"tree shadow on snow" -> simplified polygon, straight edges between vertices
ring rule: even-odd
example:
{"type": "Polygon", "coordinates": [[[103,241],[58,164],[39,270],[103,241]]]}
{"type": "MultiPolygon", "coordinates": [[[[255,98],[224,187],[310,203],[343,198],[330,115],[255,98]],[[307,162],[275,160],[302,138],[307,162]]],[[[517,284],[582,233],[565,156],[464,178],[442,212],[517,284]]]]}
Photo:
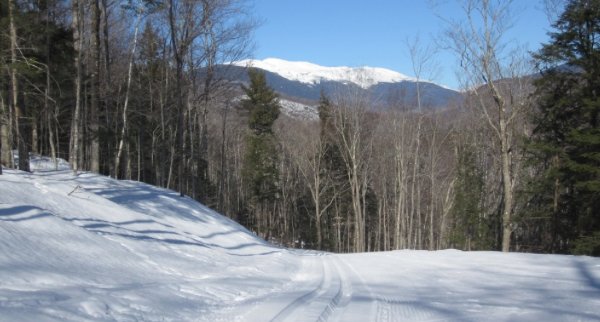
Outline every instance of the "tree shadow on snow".
{"type": "Polygon", "coordinates": [[[0,221],[11,222],[17,222],[31,220],[51,216],[51,214],[42,209],[38,207],[24,205],[18,206],[12,206],[4,208],[0,208],[0,221]],[[16,217],[31,211],[34,213],[25,217],[16,217]]]}

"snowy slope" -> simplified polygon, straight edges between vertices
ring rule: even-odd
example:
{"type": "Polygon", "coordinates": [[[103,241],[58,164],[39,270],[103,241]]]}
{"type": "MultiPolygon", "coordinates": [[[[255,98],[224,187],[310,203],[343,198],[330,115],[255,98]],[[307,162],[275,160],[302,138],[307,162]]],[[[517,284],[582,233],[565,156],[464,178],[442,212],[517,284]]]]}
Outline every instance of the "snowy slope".
{"type": "Polygon", "coordinates": [[[319,107],[300,103],[285,99],[280,98],[279,103],[281,107],[282,112],[289,116],[293,118],[305,120],[318,120],[319,116],[318,115],[318,108],[319,107]]]}
{"type": "Polygon", "coordinates": [[[600,259],[587,257],[480,252],[440,251],[401,251],[366,254],[338,255],[277,248],[256,237],[244,228],[196,202],[171,191],[132,181],[119,181],[86,172],[75,177],[68,171],[48,171],[31,174],[5,169],[0,178],[0,321],[433,321],[599,321],[600,315],[600,259]]]}
{"type": "Polygon", "coordinates": [[[353,83],[365,89],[380,83],[394,83],[404,81],[416,81],[414,79],[402,74],[388,69],[371,67],[326,67],[307,62],[293,62],[275,58],[269,58],[262,60],[253,60],[249,59],[235,62],[234,65],[245,67],[249,66],[266,70],[278,74],[286,79],[308,84],[317,84],[323,81],[347,82],[353,83]]]}

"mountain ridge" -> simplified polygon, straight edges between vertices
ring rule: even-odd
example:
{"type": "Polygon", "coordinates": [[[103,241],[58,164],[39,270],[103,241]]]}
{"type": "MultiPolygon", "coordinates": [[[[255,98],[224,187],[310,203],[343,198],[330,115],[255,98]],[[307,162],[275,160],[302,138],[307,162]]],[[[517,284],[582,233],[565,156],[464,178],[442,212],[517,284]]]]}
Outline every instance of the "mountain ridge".
{"type": "Polygon", "coordinates": [[[275,58],[270,58],[265,60],[243,60],[225,65],[221,65],[216,68],[216,72],[222,78],[228,81],[247,85],[249,81],[246,70],[250,67],[262,70],[265,74],[268,84],[284,99],[307,106],[316,106],[322,92],[330,96],[344,95],[348,93],[354,93],[369,99],[372,108],[377,109],[399,106],[409,110],[417,107],[417,83],[420,90],[420,100],[423,108],[444,109],[454,101],[461,101],[462,93],[428,81],[415,79],[394,71],[375,67],[326,67],[306,62],[290,62],[275,58]],[[366,78],[360,79],[366,73],[370,73],[366,78]]]}
{"type": "Polygon", "coordinates": [[[241,60],[232,64],[242,67],[251,67],[258,68],[278,74],[283,77],[290,80],[308,84],[318,84],[322,81],[347,82],[352,83],[361,87],[367,89],[374,85],[381,83],[396,83],[404,81],[412,81],[416,83],[417,79],[386,68],[365,66],[359,67],[338,66],[332,67],[323,66],[308,62],[302,61],[289,61],[277,58],[267,58],[262,60],[250,59],[241,60]]]}

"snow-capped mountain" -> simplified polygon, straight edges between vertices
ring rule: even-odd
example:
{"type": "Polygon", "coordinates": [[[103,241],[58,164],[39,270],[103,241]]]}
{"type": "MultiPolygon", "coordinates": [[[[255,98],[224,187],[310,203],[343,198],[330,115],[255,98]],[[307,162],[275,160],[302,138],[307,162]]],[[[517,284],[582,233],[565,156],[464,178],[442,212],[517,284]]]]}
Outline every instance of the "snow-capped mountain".
{"type": "MultiPolygon", "coordinates": [[[[322,91],[331,97],[350,92],[369,98],[374,109],[399,106],[405,109],[416,108],[417,80],[392,70],[373,67],[326,67],[307,62],[293,62],[275,58],[269,58],[262,60],[244,60],[217,67],[219,77],[228,81],[245,84],[249,82],[246,68],[250,67],[260,69],[264,71],[268,84],[285,100],[302,105],[304,110],[316,107],[322,91]]],[[[462,95],[458,92],[431,82],[420,81],[421,104],[425,108],[444,108],[462,99],[462,95]]],[[[297,105],[294,110],[299,110],[297,105]]]]}
{"type": "Polygon", "coordinates": [[[275,73],[291,81],[296,81],[307,84],[318,84],[323,81],[327,81],[347,83],[352,83],[359,86],[364,89],[367,89],[374,85],[381,83],[396,83],[404,81],[417,81],[415,79],[389,69],[369,67],[326,67],[307,62],[295,62],[274,58],[269,58],[262,60],[257,60],[249,59],[236,62],[233,64],[243,67],[252,67],[261,69],[275,73]]]}

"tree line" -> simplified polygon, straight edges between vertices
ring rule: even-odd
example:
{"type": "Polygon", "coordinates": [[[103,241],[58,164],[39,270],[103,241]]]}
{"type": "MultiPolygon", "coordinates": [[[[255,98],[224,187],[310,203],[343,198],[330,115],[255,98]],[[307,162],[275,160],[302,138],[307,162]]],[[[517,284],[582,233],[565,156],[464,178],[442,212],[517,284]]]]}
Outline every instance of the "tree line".
{"type": "Polygon", "coordinates": [[[600,255],[600,133],[598,122],[600,0],[569,0],[554,24],[549,42],[533,55],[516,50],[505,37],[511,16],[510,1],[463,1],[464,16],[457,20],[446,20],[445,46],[457,54],[464,96],[444,109],[432,109],[421,93],[423,72],[430,65],[430,51],[416,42],[408,46],[416,79],[416,95],[385,102],[386,108],[373,108],[373,99],[351,92],[322,92],[317,120],[302,120],[282,114],[278,96],[260,71],[249,68],[250,83],[242,87],[221,77],[228,63],[247,57],[252,52],[252,31],[259,25],[247,3],[240,0],[70,0],[1,0],[0,7],[0,159],[3,166],[29,171],[29,153],[68,159],[74,172],[89,171],[170,188],[200,201],[245,225],[262,237],[282,245],[345,252],[414,249],[504,250],[600,255]]]}

